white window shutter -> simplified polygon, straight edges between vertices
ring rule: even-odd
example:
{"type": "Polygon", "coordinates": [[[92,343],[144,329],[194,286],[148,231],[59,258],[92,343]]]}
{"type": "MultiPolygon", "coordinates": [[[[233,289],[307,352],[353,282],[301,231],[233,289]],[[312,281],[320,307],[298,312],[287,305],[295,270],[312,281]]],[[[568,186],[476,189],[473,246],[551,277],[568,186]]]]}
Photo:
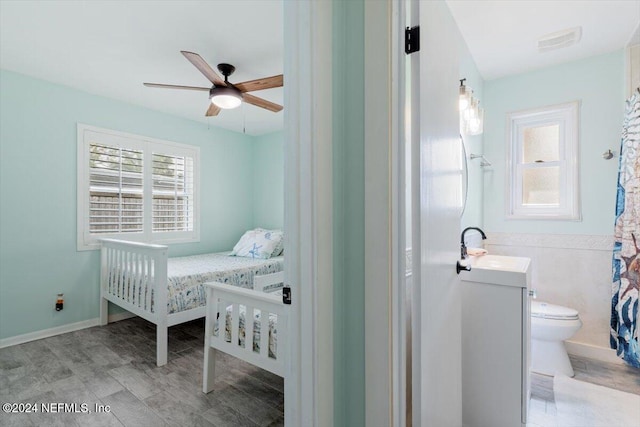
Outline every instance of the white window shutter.
{"type": "Polygon", "coordinates": [[[199,241],[199,147],[192,146],[78,124],[78,224],[77,229],[78,251],[99,248],[99,239],[105,237],[152,243],[171,243],[199,241]]]}

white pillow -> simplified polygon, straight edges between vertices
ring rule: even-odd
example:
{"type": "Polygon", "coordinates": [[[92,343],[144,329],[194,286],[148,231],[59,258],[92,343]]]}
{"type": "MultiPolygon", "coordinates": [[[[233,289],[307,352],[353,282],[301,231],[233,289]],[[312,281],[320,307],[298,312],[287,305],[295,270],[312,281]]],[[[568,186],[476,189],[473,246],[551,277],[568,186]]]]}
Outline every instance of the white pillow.
{"type": "Polygon", "coordinates": [[[244,234],[234,247],[231,255],[262,259],[267,259],[271,257],[275,250],[282,240],[282,231],[266,230],[258,228],[256,229],[247,231],[244,234]]]}
{"type": "Polygon", "coordinates": [[[270,258],[271,258],[283,255],[284,249],[284,238],[283,231],[279,229],[275,229],[269,230],[268,229],[256,228],[255,230],[259,231],[272,232],[271,239],[276,239],[279,234],[280,240],[274,250],[271,254],[270,258]]]}
{"type": "Polygon", "coordinates": [[[278,245],[276,247],[271,255],[271,257],[275,257],[283,255],[284,249],[284,238],[282,230],[272,230],[273,232],[278,233],[281,235],[280,241],[278,245]]]}

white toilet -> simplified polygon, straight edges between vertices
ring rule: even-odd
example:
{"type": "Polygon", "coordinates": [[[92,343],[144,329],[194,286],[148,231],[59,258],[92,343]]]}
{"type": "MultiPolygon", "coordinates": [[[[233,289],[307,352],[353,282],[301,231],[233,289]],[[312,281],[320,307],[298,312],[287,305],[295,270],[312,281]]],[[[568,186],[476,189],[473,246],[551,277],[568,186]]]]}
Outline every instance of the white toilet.
{"type": "Polygon", "coordinates": [[[542,374],[552,376],[562,374],[573,377],[574,373],[563,341],[572,337],[583,326],[576,309],[535,301],[531,301],[531,371],[542,374]]]}

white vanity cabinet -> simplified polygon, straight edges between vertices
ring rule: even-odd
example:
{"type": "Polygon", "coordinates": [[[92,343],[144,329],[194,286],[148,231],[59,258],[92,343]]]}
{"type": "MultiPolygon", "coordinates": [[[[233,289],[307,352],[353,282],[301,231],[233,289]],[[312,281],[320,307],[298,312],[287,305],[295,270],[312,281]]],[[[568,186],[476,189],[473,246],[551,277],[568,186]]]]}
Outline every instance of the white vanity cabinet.
{"type": "Polygon", "coordinates": [[[526,258],[487,255],[471,259],[472,270],[460,272],[462,303],[462,394],[463,426],[468,427],[514,427],[526,425],[530,392],[529,381],[530,359],[530,259],[526,258]]]}

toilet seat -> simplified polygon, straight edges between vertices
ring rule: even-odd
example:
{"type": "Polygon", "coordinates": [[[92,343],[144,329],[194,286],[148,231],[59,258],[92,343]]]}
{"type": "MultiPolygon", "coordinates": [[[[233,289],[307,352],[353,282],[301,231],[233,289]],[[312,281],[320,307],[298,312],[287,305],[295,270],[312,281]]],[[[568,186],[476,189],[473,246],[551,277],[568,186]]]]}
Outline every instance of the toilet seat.
{"type": "Polygon", "coordinates": [[[562,306],[545,303],[547,302],[531,301],[531,316],[537,318],[559,320],[575,320],[579,318],[577,310],[562,306]]]}

